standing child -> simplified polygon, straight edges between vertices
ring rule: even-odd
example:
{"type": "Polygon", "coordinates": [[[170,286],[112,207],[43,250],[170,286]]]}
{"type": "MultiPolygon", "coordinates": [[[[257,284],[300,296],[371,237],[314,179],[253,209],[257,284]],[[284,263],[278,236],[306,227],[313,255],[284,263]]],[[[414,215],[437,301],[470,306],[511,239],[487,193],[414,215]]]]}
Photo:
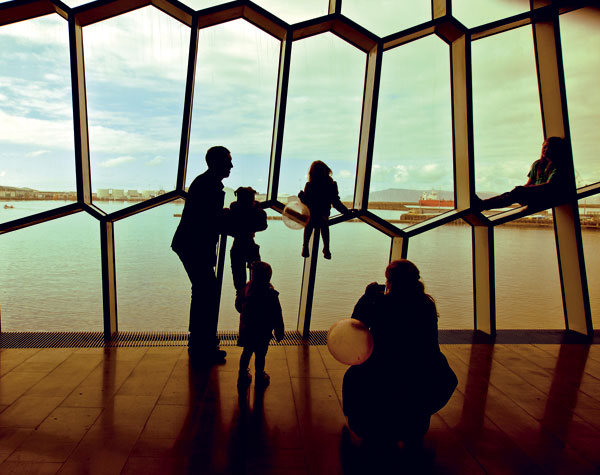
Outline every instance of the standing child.
{"type": "Polygon", "coordinates": [[[249,365],[252,354],[255,354],[255,384],[265,386],[269,384],[270,376],[264,371],[266,355],[273,331],[278,342],[284,337],[284,325],[281,307],[277,292],[270,283],[272,272],[271,266],[267,262],[257,261],[250,264],[250,280],[243,290],[236,299],[235,305],[240,314],[239,335],[237,345],[243,347],[240,362],[238,381],[238,386],[243,387],[247,386],[251,380],[249,365]]]}
{"type": "Polygon", "coordinates": [[[328,220],[332,206],[341,213],[348,213],[348,209],[340,200],[337,184],[331,177],[332,171],[325,163],[319,160],[312,163],[308,174],[308,181],[305,186],[305,189],[298,194],[299,198],[308,208],[310,212],[309,220],[304,230],[302,253],[302,257],[309,257],[309,242],[313,229],[318,233],[320,231],[323,241],[323,253],[325,259],[331,259],[330,244],[330,238],[328,226],[328,220]]]}
{"type": "Polygon", "coordinates": [[[259,245],[254,242],[255,232],[267,229],[267,217],[266,213],[255,200],[256,191],[250,187],[240,187],[234,192],[238,200],[231,203],[229,217],[229,234],[233,236],[233,243],[230,252],[231,266],[234,286],[237,294],[246,286],[246,267],[255,261],[260,261],[259,245]]]}

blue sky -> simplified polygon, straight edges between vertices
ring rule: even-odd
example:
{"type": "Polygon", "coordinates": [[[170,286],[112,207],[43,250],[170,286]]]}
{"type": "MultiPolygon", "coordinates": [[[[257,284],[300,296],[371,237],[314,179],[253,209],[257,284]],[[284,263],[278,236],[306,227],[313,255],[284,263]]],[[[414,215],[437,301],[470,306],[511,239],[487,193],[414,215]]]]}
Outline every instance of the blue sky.
{"type": "MultiPolygon", "coordinates": [[[[89,112],[92,188],[172,189],[175,181],[180,138],[189,34],[189,29],[150,6],[84,29],[87,95],[89,112]]],[[[66,21],[53,15],[0,28],[0,184],[50,190],[74,190],[72,110],[66,21]]],[[[203,157],[206,148],[219,143],[230,148],[235,164],[226,186],[249,185],[266,192],[279,50],[278,41],[241,20],[201,30],[187,182],[205,169],[203,157]]],[[[390,188],[452,189],[449,59],[448,46],[434,35],[384,53],[371,190],[390,188]]],[[[295,193],[303,186],[309,163],[319,158],[330,164],[343,196],[353,193],[365,60],[364,54],[329,33],[299,41],[293,45],[280,192],[295,193]]],[[[500,191],[524,182],[530,163],[539,155],[542,135],[530,26],[473,43],[473,91],[477,191],[500,191]]],[[[600,180],[600,166],[597,159],[600,58],[600,16],[597,11],[572,12],[560,18],[575,164],[582,185],[600,180]]],[[[345,0],[343,12],[382,36],[427,19],[429,1],[401,2],[379,1],[379,9],[365,8],[365,2],[345,0]]],[[[466,0],[454,1],[454,12],[468,27],[525,10],[527,2],[499,0],[480,11],[466,0]]],[[[314,0],[287,4],[272,0],[256,2],[292,23],[326,13],[327,2],[314,0]]],[[[195,9],[212,5],[199,0],[189,3],[195,9]]]]}

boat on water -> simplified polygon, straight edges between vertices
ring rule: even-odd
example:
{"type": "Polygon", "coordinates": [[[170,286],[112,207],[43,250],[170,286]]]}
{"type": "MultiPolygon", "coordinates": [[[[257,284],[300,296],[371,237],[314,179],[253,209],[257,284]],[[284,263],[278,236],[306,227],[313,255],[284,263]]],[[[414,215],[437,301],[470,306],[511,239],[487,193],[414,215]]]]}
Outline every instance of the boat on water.
{"type": "Polygon", "coordinates": [[[5,204],[4,207],[4,209],[14,209],[14,206],[12,205],[5,204]]]}
{"type": "Polygon", "coordinates": [[[419,206],[436,207],[454,207],[454,200],[450,200],[440,199],[436,191],[432,189],[429,193],[423,192],[419,200],[419,206]]]}

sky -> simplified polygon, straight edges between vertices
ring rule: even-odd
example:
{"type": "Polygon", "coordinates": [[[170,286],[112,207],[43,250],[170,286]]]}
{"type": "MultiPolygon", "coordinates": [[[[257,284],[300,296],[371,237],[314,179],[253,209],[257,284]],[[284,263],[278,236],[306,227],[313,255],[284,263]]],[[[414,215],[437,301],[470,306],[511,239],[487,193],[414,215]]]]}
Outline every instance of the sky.
{"type": "MultiPolygon", "coordinates": [[[[83,32],[93,192],[101,188],[171,190],[176,184],[190,29],[150,6],[109,20],[85,27],[83,32]]],[[[74,151],[67,22],[56,14],[0,28],[0,185],[29,187],[42,190],[75,190],[74,151]]],[[[266,193],[280,42],[241,19],[200,31],[187,182],[205,170],[204,153],[211,145],[225,145],[231,150],[234,166],[226,187],[249,186],[266,193]]],[[[430,36],[384,53],[371,182],[371,191],[393,188],[452,190],[452,159],[449,48],[439,37],[430,36]]],[[[279,192],[295,194],[304,186],[309,163],[320,158],[331,166],[343,197],[353,194],[366,54],[328,33],[293,43],[279,192]]],[[[539,106],[531,27],[524,27],[474,42],[472,48],[475,166],[476,191],[500,192],[524,182],[531,162],[538,158],[543,135],[539,106]]],[[[575,166],[579,186],[600,181],[600,161],[596,160],[600,110],[600,54],[600,11],[588,9],[561,15],[561,35],[575,166]]],[[[364,2],[345,0],[341,12],[381,37],[428,20],[430,0],[364,2]]],[[[527,10],[528,0],[498,0],[486,2],[484,8],[474,0],[454,0],[453,12],[468,28],[527,10]]],[[[327,0],[295,2],[264,0],[255,2],[291,24],[325,14],[327,0]]],[[[186,3],[197,10],[220,2],[195,0],[186,3]]]]}

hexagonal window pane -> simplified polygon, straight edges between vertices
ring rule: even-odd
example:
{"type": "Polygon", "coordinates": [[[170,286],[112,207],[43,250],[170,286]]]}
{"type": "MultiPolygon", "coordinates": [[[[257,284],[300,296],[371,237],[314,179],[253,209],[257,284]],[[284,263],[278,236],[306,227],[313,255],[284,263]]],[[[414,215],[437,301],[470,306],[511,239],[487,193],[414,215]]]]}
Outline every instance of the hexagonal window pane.
{"type": "MultiPolygon", "coordinates": [[[[600,233],[597,231],[600,226],[600,213],[596,212],[592,223],[588,220],[582,222],[582,238],[584,251],[588,285],[593,326],[596,329],[600,328],[600,292],[597,290],[600,289],[600,252],[597,251],[600,249],[600,233]]],[[[580,200],[580,211],[582,205],[580,200]]],[[[599,211],[596,207],[596,211],[599,211]]]]}
{"type": "Polygon", "coordinates": [[[439,329],[472,329],[474,316],[473,309],[473,289],[471,227],[461,221],[456,221],[439,227],[411,238],[408,245],[408,258],[419,267],[422,280],[425,285],[425,290],[435,299],[439,316],[438,325],[439,329]],[[442,270],[452,269],[451,273],[442,270]]]}
{"type": "Polygon", "coordinates": [[[454,209],[454,200],[449,50],[448,45],[436,36],[432,35],[385,52],[383,59],[369,198],[369,209],[384,219],[392,219],[404,227],[454,209]]]}
{"type": "Polygon", "coordinates": [[[328,14],[328,1],[318,0],[304,0],[300,2],[296,0],[257,0],[254,2],[288,23],[292,24],[326,15],[328,14]]]}
{"type": "Polygon", "coordinates": [[[532,162],[539,158],[543,137],[538,90],[537,77],[531,27],[527,26],[476,41],[472,46],[473,110],[474,134],[475,176],[476,191],[480,198],[487,198],[510,190],[517,185],[525,185],[532,162]]]}
{"type": "Polygon", "coordinates": [[[68,216],[2,235],[0,242],[0,303],[2,315],[2,331],[100,331],[103,327],[100,239],[97,221],[84,212],[68,216]]]}
{"type": "Polygon", "coordinates": [[[498,329],[565,329],[562,301],[552,215],[547,212],[494,228],[496,295],[496,320],[498,329]]]}
{"type": "Polygon", "coordinates": [[[509,1],[501,0],[493,0],[484,2],[480,2],[476,0],[452,0],[452,15],[465,25],[470,28],[487,23],[503,19],[504,18],[528,11],[530,8],[530,4],[529,0],[513,0],[509,1]]]}
{"type": "MultiPolygon", "coordinates": [[[[170,247],[171,241],[180,218],[174,215],[181,213],[181,205],[170,202],[116,222],[114,227],[117,286],[118,321],[120,331],[154,331],[158,330],[187,331],[189,320],[190,292],[191,284],[180,260],[170,247]]],[[[109,203],[107,211],[115,211],[124,204],[109,203]]]]}
{"type": "Polygon", "coordinates": [[[231,151],[234,167],[225,182],[226,186],[235,189],[240,186],[251,186],[263,195],[267,190],[279,55],[280,42],[242,19],[200,30],[199,35],[192,123],[186,183],[188,187],[195,177],[206,169],[205,154],[210,146],[223,145],[231,151]]]}
{"type": "Polygon", "coordinates": [[[351,200],[354,192],[357,153],[365,69],[365,54],[332,34],[328,33],[293,42],[286,119],[279,187],[281,195],[295,195],[304,188],[311,163],[317,160],[324,161],[333,171],[333,179],[337,181],[340,198],[345,201],[351,200]]]}
{"type": "Polygon", "coordinates": [[[591,51],[600,51],[600,8],[585,8],[560,16],[560,24],[563,62],[565,75],[570,130],[576,176],[577,187],[588,185],[600,181],[600,164],[598,160],[598,144],[600,137],[598,126],[600,122],[600,91],[598,87],[598,77],[600,77],[600,57],[596,54],[590,54],[591,51]]]}
{"type": "Polygon", "coordinates": [[[141,201],[173,188],[176,181],[190,34],[190,29],[153,7],[147,7],[83,28],[90,143],[90,162],[95,205],[102,207],[109,200],[141,201]]]}
{"type": "Polygon", "coordinates": [[[391,242],[389,237],[383,234],[361,221],[352,221],[338,224],[330,228],[332,260],[323,260],[321,250],[323,244],[320,240],[320,246],[311,321],[311,330],[328,330],[334,322],[344,318],[350,318],[355,305],[369,283],[376,281],[382,284],[385,283],[385,269],[388,263],[391,242]]]}
{"type": "MultiPolygon", "coordinates": [[[[303,260],[300,256],[300,231],[290,229],[284,225],[279,214],[272,210],[267,210],[268,220],[268,228],[263,231],[256,233],[255,241],[260,247],[260,254],[261,260],[270,264],[273,272],[271,282],[274,287],[279,293],[286,330],[296,330],[297,326],[300,291],[303,269],[303,260]]],[[[234,306],[235,300],[235,291],[231,268],[230,253],[232,238],[228,239],[220,306],[219,325],[219,330],[239,330],[239,314],[234,306]]],[[[247,269],[247,279],[249,279],[249,273],[247,269]]]]}
{"type": "Polygon", "coordinates": [[[1,221],[10,221],[18,213],[22,217],[57,207],[76,200],[76,190],[73,127],[68,35],[68,24],[61,16],[54,14],[43,17],[0,27],[0,68],[1,72],[0,114],[0,203],[8,208],[1,211],[1,221]],[[20,209],[17,213],[12,207],[20,209]]]}
{"type": "Polygon", "coordinates": [[[342,4],[342,13],[349,18],[377,35],[381,37],[394,33],[431,20],[431,2],[420,0],[412,0],[399,2],[395,0],[381,0],[366,2],[359,0],[344,0],[342,4]]]}

